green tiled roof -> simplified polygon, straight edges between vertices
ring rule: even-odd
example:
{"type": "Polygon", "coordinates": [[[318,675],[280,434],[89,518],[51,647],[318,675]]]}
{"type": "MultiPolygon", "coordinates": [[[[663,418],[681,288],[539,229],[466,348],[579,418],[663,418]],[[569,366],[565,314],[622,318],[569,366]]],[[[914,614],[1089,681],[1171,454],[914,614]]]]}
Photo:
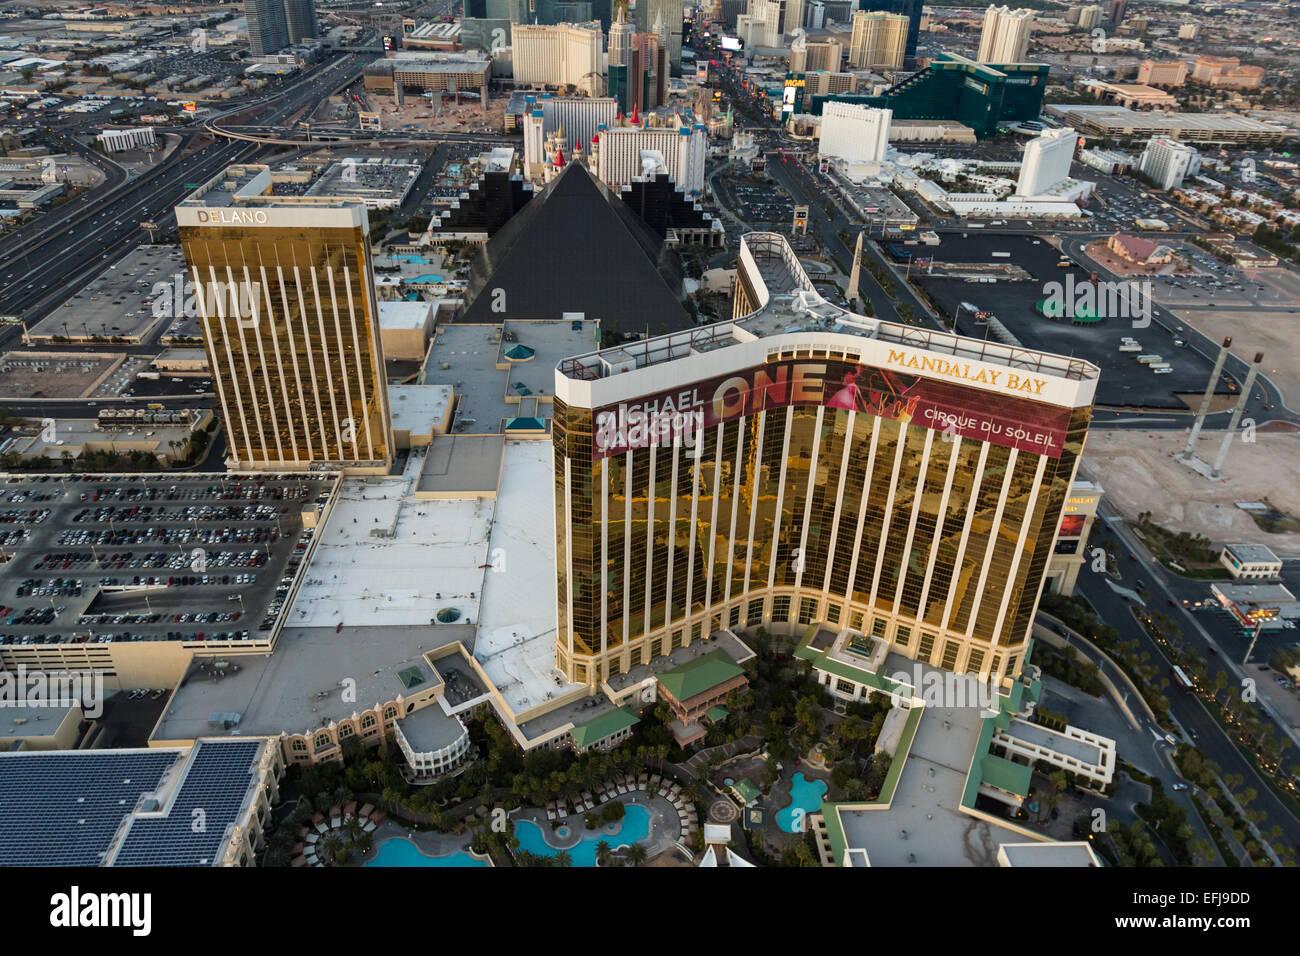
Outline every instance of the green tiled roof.
{"type": "Polygon", "coordinates": [[[743,674],[743,670],[722,650],[716,650],[665,672],[659,678],[659,682],[677,701],[682,702],[743,674]]]}
{"type": "Polygon", "coordinates": [[[575,726],[571,732],[575,745],[580,749],[584,749],[639,723],[639,718],[630,712],[621,708],[616,708],[580,726],[575,726]]]}
{"type": "Polygon", "coordinates": [[[706,716],[710,721],[717,722],[723,720],[728,716],[729,712],[726,707],[720,705],[716,705],[706,710],[706,716]]]}
{"type": "Polygon", "coordinates": [[[996,755],[985,755],[982,762],[981,775],[982,782],[1024,798],[1029,793],[1033,772],[1030,766],[1019,764],[996,755]]]}
{"type": "Polygon", "coordinates": [[[733,788],[746,805],[752,804],[761,797],[761,792],[756,785],[746,778],[742,778],[733,783],[733,788]]]}
{"type": "Polygon", "coordinates": [[[843,866],[844,855],[847,845],[838,811],[839,804],[829,803],[823,803],[821,809],[826,829],[827,837],[831,847],[831,853],[836,865],[843,866]]]}

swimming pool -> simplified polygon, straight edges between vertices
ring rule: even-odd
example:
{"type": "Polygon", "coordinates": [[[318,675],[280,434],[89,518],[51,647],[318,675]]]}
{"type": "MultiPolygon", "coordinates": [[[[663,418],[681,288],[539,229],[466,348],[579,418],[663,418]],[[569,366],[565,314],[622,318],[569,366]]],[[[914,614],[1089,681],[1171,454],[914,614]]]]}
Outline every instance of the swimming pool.
{"type": "Polygon", "coordinates": [[[827,784],[820,780],[808,780],[799,772],[794,775],[791,785],[791,805],[777,812],[777,824],[781,830],[788,833],[801,832],[805,828],[803,822],[807,814],[818,809],[827,790],[827,784]],[[797,820],[801,825],[796,829],[797,820]]]}
{"type": "Polygon", "coordinates": [[[371,867],[488,867],[488,861],[474,857],[464,850],[444,856],[431,857],[424,854],[410,841],[397,836],[381,843],[376,857],[364,866],[371,867]]]}
{"type": "Polygon", "coordinates": [[[405,281],[415,284],[436,284],[445,281],[445,277],[435,274],[424,274],[405,281]]]}
{"type": "MultiPolygon", "coordinates": [[[[625,816],[619,823],[603,825],[594,831],[583,831],[582,841],[567,850],[574,867],[593,867],[596,863],[596,847],[602,840],[607,842],[612,849],[638,842],[647,838],[649,834],[650,816],[649,810],[639,805],[627,805],[625,816]]],[[[546,842],[542,829],[528,819],[515,822],[515,835],[519,840],[521,850],[544,856],[553,856],[561,852],[546,842]]]]}

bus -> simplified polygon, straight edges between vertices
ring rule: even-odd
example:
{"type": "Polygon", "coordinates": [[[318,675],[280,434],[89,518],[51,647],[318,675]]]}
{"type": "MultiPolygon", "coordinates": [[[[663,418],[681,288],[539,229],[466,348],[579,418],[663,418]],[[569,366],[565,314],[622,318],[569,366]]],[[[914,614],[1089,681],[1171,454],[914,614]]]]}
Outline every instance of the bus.
{"type": "Polygon", "coordinates": [[[1182,688],[1189,690],[1193,688],[1193,683],[1179,666],[1173,666],[1172,672],[1175,679],[1182,688]]]}

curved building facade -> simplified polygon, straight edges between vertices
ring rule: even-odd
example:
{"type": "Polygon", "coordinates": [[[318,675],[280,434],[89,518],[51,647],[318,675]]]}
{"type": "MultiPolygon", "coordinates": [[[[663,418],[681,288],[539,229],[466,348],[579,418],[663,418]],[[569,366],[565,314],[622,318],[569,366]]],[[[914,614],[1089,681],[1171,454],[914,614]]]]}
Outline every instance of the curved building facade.
{"type": "Polygon", "coordinates": [[[880,321],[848,312],[821,299],[781,235],[758,233],[743,238],[734,291],[736,319],[568,359],[557,369],[554,420],[558,590],[557,664],[570,680],[597,684],[726,627],[761,625],[792,633],[818,621],[850,628],[884,639],[892,651],[960,672],[1006,675],[1019,671],[1060,517],[1086,435],[1098,369],[1084,361],[880,321]]]}

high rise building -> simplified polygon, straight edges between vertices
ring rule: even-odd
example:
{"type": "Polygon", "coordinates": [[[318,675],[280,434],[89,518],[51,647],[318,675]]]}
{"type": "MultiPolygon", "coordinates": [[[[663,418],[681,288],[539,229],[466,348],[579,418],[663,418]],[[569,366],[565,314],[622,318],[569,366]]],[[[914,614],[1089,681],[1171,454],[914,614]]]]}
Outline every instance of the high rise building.
{"type": "Polygon", "coordinates": [[[856,8],[866,12],[881,12],[904,16],[908,20],[904,53],[905,60],[910,61],[915,58],[923,13],[923,0],[860,0],[856,8]]]}
{"type": "Polygon", "coordinates": [[[515,83],[519,86],[548,86],[561,87],[571,85],[593,96],[601,95],[604,72],[603,35],[598,21],[582,24],[557,24],[553,25],[517,24],[512,29],[512,56],[515,83]]]}
{"type": "Polygon", "coordinates": [[[286,18],[288,38],[290,43],[298,43],[304,40],[317,38],[319,34],[317,15],[314,0],[283,0],[286,18]]]}
{"type": "Polygon", "coordinates": [[[271,195],[271,173],[267,166],[232,166],[176,206],[177,222],[227,442],[227,467],[242,470],[300,470],[326,466],[361,473],[386,474],[394,457],[391,420],[372,269],[368,218],[364,205],[318,197],[279,197],[271,195]]]}
{"type": "Polygon", "coordinates": [[[793,634],[815,622],[857,630],[887,644],[889,651],[956,671],[1001,676],[1019,674],[1060,519],[1084,444],[1099,370],[1084,361],[854,316],[820,297],[782,235],[752,232],[742,238],[734,289],[734,320],[573,357],[557,368],[553,413],[557,583],[556,665],[567,679],[595,686],[728,627],[769,626],[793,634]]]}
{"type": "Polygon", "coordinates": [[[244,11],[246,18],[251,52],[255,55],[264,55],[274,53],[290,44],[284,0],[244,0],[244,11]]]}
{"type": "Polygon", "coordinates": [[[803,0],[749,0],[747,13],[737,19],[737,33],[748,47],[779,47],[784,45],[785,38],[793,35],[795,30],[802,27],[803,0]]]}
{"type": "Polygon", "coordinates": [[[1100,25],[1104,15],[1100,6],[1092,4],[1087,6],[1082,7],[1079,12],[1078,25],[1085,30],[1090,30],[1100,25]]]}
{"type": "Polygon", "coordinates": [[[1194,40],[1198,38],[1200,26],[1198,23],[1186,23],[1179,26],[1178,39],[1194,40]]]}
{"type": "Polygon", "coordinates": [[[525,174],[529,178],[540,178],[541,164],[545,161],[544,148],[546,139],[558,133],[562,140],[561,149],[571,157],[575,146],[581,143],[585,149],[599,129],[614,125],[619,109],[618,101],[612,97],[593,97],[567,98],[542,95],[526,97],[523,121],[525,174]]]}
{"type": "Polygon", "coordinates": [[[314,0],[244,0],[244,12],[247,20],[251,52],[257,56],[273,53],[291,44],[318,37],[319,31],[314,0]]]}
{"type": "Polygon", "coordinates": [[[1126,11],[1128,0],[1111,0],[1110,8],[1108,12],[1110,23],[1115,26],[1120,25],[1123,21],[1126,11]]]}
{"type": "Polygon", "coordinates": [[[597,146],[591,150],[592,166],[601,181],[612,187],[621,187],[643,176],[643,153],[655,152],[661,155],[664,169],[677,187],[691,199],[698,198],[703,192],[707,146],[707,133],[703,124],[685,124],[678,120],[673,126],[662,128],[618,127],[600,130],[597,146]]]}
{"type": "Polygon", "coordinates": [[[1025,147],[1016,192],[1019,196],[1031,196],[1042,195],[1069,177],[1072,159],[1079,137],[1078,132],[1071,128],[1049,130],[1028,141],[1025,147]]]}
{"type": "Polygon", "coordinates": [[[797,46],[791,46],[789,70],[796,73],[821,71],[838,72],[843,64],[844,47],[837,39],[828,39],[819,41],[804,41],[797,46]]]}
{"type": "Polygon", "coordinates": [[[851,163],[879,163],[885,159],[892,111],[854,104],[830,102],[823,109],[818,150],[819,157],[829,157],[851,163]]]}
{"type": "Polygon", "coordinates": [[[1148,143],[1140,159],[1138,167],[1142,173],[1151,178],[1160,189],[1170,189],[1179,187],[1186,176],[1195,174],[1200,169],[1200,155],[1194,147],[1167,138],[1152,138],[1148,143]]]}
{"type": "Polygon", "coordinates": [[[1181,60],[1164,63],[1159,63],[1152,60],[1145,60],[1140,64],[1137,79],[1138,84],[1154,86],[1178,87],[1184,85],[1188,72],[1187,62],[1181,60]]]}
{"type": "Polygon", "coordinates": [[[1008,6],[996,7],[990,4],[985,13],[977,59],[981,63],[1018,63],[1025,61],[1035,12],[1027,9],[1011,10],[1008,6]]]}
{"type": "Polygon", "coordinates": [[[852,68],[891,71],[902,70],[906,53],[908,22],[905,16],[887,13],[858,11],[854,13],[848,61],[852,68]]]}
{"type": "Polygon", "coordinates": [[[634,32],[634,26],[627,21],[625,7],[619,3],[608,34],[608,41],[607,62],[608,66],[626,66],[629,58],[631,46],[631,37],[634,32]]]}
{"type": "Polygon", "coordinates": [[[676,70],[680,68],[681,59],[682,33],[684,17],[682,0],[638,0],[635,9],[635,24],[638,32],[653,34],[657,33],[656,23],[662,21],[663,28],[666,29],[668,41],[667,52],[670,68],[676,70]]]}

